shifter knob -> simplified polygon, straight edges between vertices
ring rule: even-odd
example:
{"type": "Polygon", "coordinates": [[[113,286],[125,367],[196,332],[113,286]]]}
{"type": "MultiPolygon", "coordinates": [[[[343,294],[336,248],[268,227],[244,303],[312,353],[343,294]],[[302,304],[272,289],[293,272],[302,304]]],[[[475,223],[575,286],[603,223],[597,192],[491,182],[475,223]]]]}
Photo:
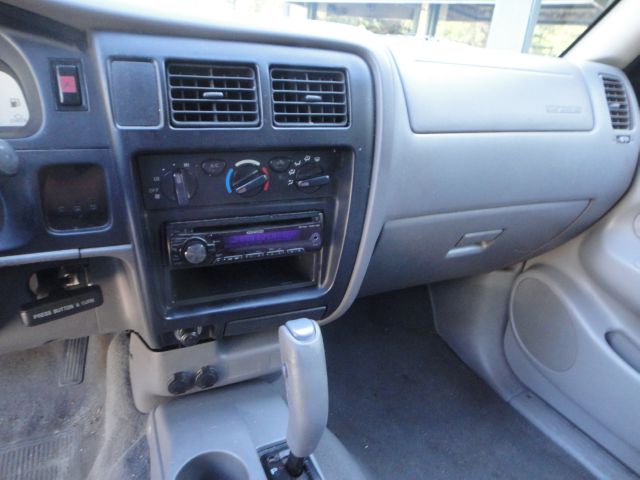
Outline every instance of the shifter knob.
{"type": "Polygon", "coordinates": [[[287,467],[291,475],[298,476],[302,473],[304,458],[309,456],[316,448],[326,428],[328,416],[328,394],[327,377],[324,347],[320,328],[315,321],[308,319],[291,320],[278,329],[283,373],[285,381],[289,411],[287,431],[287,441],[290,451],[287,467]]]}

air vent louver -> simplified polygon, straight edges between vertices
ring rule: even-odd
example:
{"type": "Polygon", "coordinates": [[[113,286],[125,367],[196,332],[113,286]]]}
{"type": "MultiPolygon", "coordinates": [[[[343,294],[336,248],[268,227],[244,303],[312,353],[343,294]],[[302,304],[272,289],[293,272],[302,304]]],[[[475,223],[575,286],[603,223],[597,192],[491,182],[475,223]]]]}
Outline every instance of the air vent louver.
{"type": "Polygon", "coordinates": [[[630,129],[630,116],[629,103],[623,83],[619,78],[610,76],[602,75],[602,79],[611,119],[611,124],[614,129],[630,129]]]}
{"type": "Polygon", "coordinates": [[[271,75],[272,97],[274,124],[278,126],[291,127],[339,127],[348,125],[348,104],[346,78],[344,72],[339,70],[325,70],[282,68],[272,68],[271,75]]]}
{"type": "Polygon", "coordinates": [[[217,127],[254,126],[260,123],[255,69],[249,66],[216,64],[172,62],[167,64],[167,77],[171,122],[175,127],[217,127]]]}

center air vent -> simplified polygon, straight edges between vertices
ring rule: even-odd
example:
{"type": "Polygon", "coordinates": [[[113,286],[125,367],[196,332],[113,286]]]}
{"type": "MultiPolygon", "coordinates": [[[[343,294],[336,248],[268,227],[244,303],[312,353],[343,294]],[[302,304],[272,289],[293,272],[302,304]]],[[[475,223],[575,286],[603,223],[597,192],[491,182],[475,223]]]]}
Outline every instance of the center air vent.
{"type": "Polygon", "coordinates": [[[167,78],[171,120],[172,125],[178,127],[217,127],[254,126],[259,124],[259,112],[255,70],[250,66],[234,65],[172,62],[167,64],[167,78]]]}
{"type": "Polygon", "coordinates": [[[291,127],[339,127],[348,125],[348,105],[346,79],[343,71],[337,70],[322,70],[283,68],[272,68],[271,77],[274,124],[278,126],[291,127]]]}
{"type": "Polygon", "coordinates": [[[629,103],[623,83],[618,77],[601,75],[602,79],[611,119],[613,129],[630,129],[630,116],[629,103]]]}

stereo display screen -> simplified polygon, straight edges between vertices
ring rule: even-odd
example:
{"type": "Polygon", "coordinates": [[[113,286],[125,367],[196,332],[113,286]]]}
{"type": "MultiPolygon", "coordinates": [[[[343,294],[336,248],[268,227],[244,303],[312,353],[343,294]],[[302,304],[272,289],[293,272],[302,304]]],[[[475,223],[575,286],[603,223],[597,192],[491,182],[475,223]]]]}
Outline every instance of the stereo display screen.
{"type": "Polygon", "coordinates": [[[300,239],[303,230],[297,229],[293,229],[272,231],[251,231],[239,234],[230,235],[224,238],[224,244],[226,248],[234,249],[235,248],[243,248],[255,246],[263,246],[272,244],[276,244],[295,241],[300,239]]]}

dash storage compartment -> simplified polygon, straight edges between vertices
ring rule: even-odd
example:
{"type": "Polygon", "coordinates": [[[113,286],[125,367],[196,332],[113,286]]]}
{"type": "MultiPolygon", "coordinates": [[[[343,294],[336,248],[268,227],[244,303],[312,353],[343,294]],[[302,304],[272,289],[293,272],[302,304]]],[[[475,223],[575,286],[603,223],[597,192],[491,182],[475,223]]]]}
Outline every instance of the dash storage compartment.
{"type": "Polygon", "coordinates": [[[176,269],[169,272],[173,303],[180,304],[198,303],[204,300],[212,301],[275,292],[280,292],[284,290],[318,285],[320,252],[311,252],[302,255],[282,257],[207,267],[186,269],[176,269]]]}
{"type": "Polygon", "coordinates": [[[440,214],[392,220],[385,224],[368,269],[361,293],[371,294],[388,290],[391,284],[396,289],[454,278],[467,276],[508,266],[528,258],[540,252],[556,238],[584,212],[589,203],[586,199],[576,201],[514,206],[440,214]]]}

